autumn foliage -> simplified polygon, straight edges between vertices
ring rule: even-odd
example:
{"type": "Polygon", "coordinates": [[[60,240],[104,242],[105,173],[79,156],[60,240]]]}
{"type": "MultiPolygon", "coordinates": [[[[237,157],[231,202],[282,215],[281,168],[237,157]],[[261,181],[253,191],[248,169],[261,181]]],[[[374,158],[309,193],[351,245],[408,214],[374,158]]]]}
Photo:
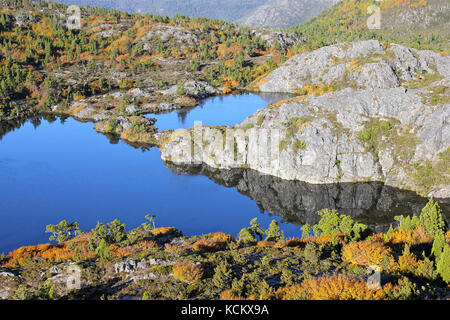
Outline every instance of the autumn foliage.
{"type": "Polygon", "coordinates": [[[17,265],[22,265],[26,263],[28,259],[35,259],[39,258],[51,261],[52,262],[57,262],[69,259],[73,256],[73,250],[67,248],[63,245],[59,245],[55,246],[48,244],[41,244],[34,246],[25,246],[13,251],[7,256],[7,260],[4,266],[9,267],[17,265]]]}
{"type": "Polygon", "coordinates": [[[202,278],[204,273],[203,268],[201,265],[188,262],[179,262],[173,266],[173,274],[174,278],[179,280],[183,282],[192,283],[202,278]]]}
{"type": "Polygon", "coordinates": [[[335,274],[309,279],[298,285],[289,286],[278,290],[275,294],[276,299],[289,300],[301,300],[305,299],[310,300],[380,300],[385,298],[385,292],[381,289],[376,290],[368,288],[366,281],[354,279],[342,274],[335,274]]]}
{"type": "Polygon", "coordinates": [[[233,237],[221,232],[211,233],[206,235],[206,239],[202,239],[196,242],[192,245],[192,249],[197,252],[213,252],[223,250],[227,248],[227,244],[233,240],[233,237]]]}
{"type": "Polygon", "coordinates": [[[391,249],[386,246],[385,244],[380,241],[375,241],[365,240],[367,241],[352,242],[344,246],[342,252],[342,257],[343,261],[352,263],[357,265],[366,266],[380,266],[384,259],[391,257],[392,253],[391,249]]]}
{"type": "Polygon", "coordinates": [[[174,235],[178,233],[178,230],[172,227],[159,227],[161,228],[156,228],[152,230],[151,229],[151,233],[155,236],[161,236],[170,235],[174,235]]]}
{"type": "Polygon", "coordinates": [[[203,239],[194,243],[192,247],[194,251],[201,252],[213,252],[225,249],[227,244],[227,242],[222,240],[204,239],[203,239]]]}

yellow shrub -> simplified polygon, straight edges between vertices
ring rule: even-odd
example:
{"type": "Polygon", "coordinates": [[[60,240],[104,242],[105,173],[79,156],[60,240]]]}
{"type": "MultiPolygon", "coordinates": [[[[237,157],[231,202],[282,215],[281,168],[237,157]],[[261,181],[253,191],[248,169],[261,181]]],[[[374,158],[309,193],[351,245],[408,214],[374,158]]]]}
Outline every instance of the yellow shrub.
{"type": "Polygon", "coordinates": [[[187,248],[184,246],[182,246],[174,244],[165,244],[165,246],[164,248],[167,253],[170,253],[180,255],[180,254],[185,252],[187,248]]]}
{"type": "Polygon", "coordinates": [[[172,227],[159,227],[161,228],[156,228],[151,230],[151,233],[155,236],[167,235],[178,234],[177,229],[176,229],[172,227]]]}
{"type": "Polygon", "coordinates": [[[275,294],[276,299],[291,300],[305,299],[310,300],[379,300],[385,298],[385,292],[381,289],[369,289],[366,282],[367,281],[354,279],[342,274],[336,274],[329,276],[329,275],[316,278],[312,278],[305,281],[299,285],[295,285],[279,289],[275,294]]]}
{"type": "Polygon", "coordinates": [[[362,241],[358,242],[353,242],[345,245],[342,251],[342,257],[343,261],[352,263],[357,265],[368,266],[376,265],[379,266],[383,261],[387,257],[391,256],[391,249],[385,246],[382,242],[376,241],[362,241]]]}
{"type": "Polygon", "coordinates": [[[220,295],[220,300],[245,300],[244,298],[234,295],[231,290],[224,290],[220,295]]]}
{"type": "Polygon", "coordinates": [[[415,274],[416,271],[419,265],[419,263],[417,259],[414,255],[410,254],[406,254],[408,255],[403,255],[399,257],[398,262],[398,267],[401,273],[408,273],[415,274]]]}
{"type": "Polygon", "coordinates": [[[190,283],[192,283],[196,281],[201,279],[203,276],[203,269],[201,265],[197,264],[193,264],[189,262],[179,262],[173,266],[173,274],[175,279],[185,282],[190,283]]]}
{"type": "Polygon", "coordinates": [[[408,230],[395,230],[392,235],[390,239],[390,242],[393,244],[404,244],[408,243],[412,241],[411,237],[412,235],[412,231],[408,230]]]}

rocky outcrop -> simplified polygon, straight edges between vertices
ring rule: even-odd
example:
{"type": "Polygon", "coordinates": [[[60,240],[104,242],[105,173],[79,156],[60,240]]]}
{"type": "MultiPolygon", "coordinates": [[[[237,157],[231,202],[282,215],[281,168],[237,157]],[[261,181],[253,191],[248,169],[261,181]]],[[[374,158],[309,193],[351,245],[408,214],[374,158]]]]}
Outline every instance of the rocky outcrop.
{"type": "Polygon", "coordinates": [[[346,87],[373,88],[395,88],[408,81],[422,77],[424,73],[438,73],[445,77],[450,76],[450,58],[431,51],[419,50],[409,48],[395,44],[385,46],[377,40],[369,40],[353,43],[346,43],[327,46],[314,51],[295,55],[280,67],[261,80],[258,85],[258,89],[263,92],[289,92],[293,93],[310,85],[328,85],[338,89],[346,87]]]}
{"type": "Polygon", "coordinates": [[[282,49],[286,51],[294,45],[298,40],[298,39],[294,34],[285,32],[281,32],[269,29],[253,29],[252,32],[254,36],[262,38],[260,40],[266,41],[271,47],[277,43],[281,46],[282,49]]]}
{"type": "Polygon", "coordinates": [[[213,87],[204,81],[198,81],[193,80],[174,85],[167,89],[159,91],[163,96],[171,95],[175,95],[179,93],[200,99],[203,99],[213,95],[219,94],[219,90],[213,87]]]}
{"type": "MultiPolygon", "coordinates": [[[[161,146],[162,159],[177,164],[203,164],[220,169],[247,168],[288,180],[297,180],[315,184],[325,184],[341,182],[384,181],[387,185],[410,189],[445,198],[450,196],[449,179],[450,175],[448,162],[450,142],[450,105],[448,101],[450,77],[429,83],[418,89],[406,89],[402,87],[384,88],[389,86],[390,77],[383,77],[384,70],[379,63],[370,65],[378,71],[365,74],[366,83],[376,83],[374,87],[363,89],[348,88],[318,96],[300,96],[277,103],[259,111],[234,127],[195,127],[189,130],[182,130],[174,133],[169,141],[161,146]]],[[[440,70],[433,77],[438,79],[449,75],[448,58],[429,52],[416,52],[417,56],[410,54],[415,60],[400,63],[400,54],[396,54],[399,69],[404,67],[403,80],[416,76],[420,70],[440,70]]],[[[375,52],[381,53],[382,48],[376,40],[350,45],[345,56],[365,58],[375,52]]],[[[404,48],[391,46],[395,52],[407,53],[404,48]]],[[[300,80],[295,80],[293,87],[297,87],[300,80]]],[[[344,50],[339,45],[332,50],[344,50]]],[[[283,72],[276,70],[273,74],[278,75],[283,72]]],[[[336,77],[336,73],[329,72],[330,76],[336,77]]],[[[322,54],[315,52],[310,57],[322,54]]]]}

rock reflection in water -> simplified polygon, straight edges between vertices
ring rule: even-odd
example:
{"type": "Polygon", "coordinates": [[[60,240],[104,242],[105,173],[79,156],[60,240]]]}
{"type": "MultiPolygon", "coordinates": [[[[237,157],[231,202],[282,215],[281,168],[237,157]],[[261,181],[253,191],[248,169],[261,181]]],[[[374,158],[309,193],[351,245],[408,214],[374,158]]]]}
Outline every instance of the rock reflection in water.
{"type": "MultiPolygon", "coordinates": [[[[317,223],[320,217],[316,213],[323,208],[335,209],[340,213],[349,215],[358,221],[367,224],[374,230],[378,232],[386,231],[390,224],[395,221],[394,216],[401,215],[419,214],[429,199],[419,196],[414,191],[402,190],[385,185],[381,182],[357,183],[325,184],[311,184],[299,181],[288,181],[273,176],[263,175],[254,170],[242,169],[223,170],[212,168],[206,165],[180,166],[165,162],[165,165],[172,171],[178,174],[193,175],[205,175],[213,181],[227,187],[233,187],[256,202],[261,211],[266,211],[270,214],[281,217],[285,222],[301,225],[307,223],[311,225],[317,223]]],[[[444,214],[448,218],[449,206],[448,199],[438,199],[444,214]]]]}

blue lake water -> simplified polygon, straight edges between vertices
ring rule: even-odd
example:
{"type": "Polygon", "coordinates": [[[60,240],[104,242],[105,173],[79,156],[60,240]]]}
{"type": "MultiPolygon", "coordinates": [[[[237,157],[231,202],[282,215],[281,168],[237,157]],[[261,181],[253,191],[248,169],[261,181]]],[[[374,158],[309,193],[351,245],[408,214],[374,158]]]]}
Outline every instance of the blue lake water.
{"type": "MultiPolygon", "coordinates": [[[[272,219],[276,219],[287,236],[301,236],[300,225],[305,222],[311,224],[317,222],[317,211],[324,208],[333,208],[371,226],[387,228],[395,215],[418,213],[427,201],[411,192],[386,187],[381,183],[361,183],[333,185],[313,185],[297,181],[287,181],[273,177],[261,175],[253,171],[239,169],[226,172],[204,168],[178,168],[162,162],[158,148],[146,149],[135,148],[121,141],[111,143],[109,139],[95,131],[92,123],[82,123],[69,118],[46,117],[48,120],[33,119],[10,127],[4,123],[0,128],[0,253],[9,251],[20,246],[48,242],[48,235],[44,232],[46,224],[55,224],[64,219],[70,222],[78,221],[82,230],[87,231],[93,228],[98,221],[106,223],[117,218],[126,224],[128,229],[135,228],[143,222],[146,214],[156,215],[156,226],[174,226],[187,235],[201,234],[221,231],[235,235],[256,216],[262,227],[266,229],[272,219]]],[[[208,99],[199,107],[189,110],[180,110],[161,115],[149,115],[158,119],[156,125],[161,129],[174,129],[192,127],[195,121],[201,121],[205,125],[230,125],[240,122],[256,110],[285,97],[277,95],[264,95],[245,94],[236,96],[218,97],[208,99]]],[[[443,211],[448,214],[448,205],[443,211]]]]}
{"type": "MultiPolygon", "coordinates": [[[[69,118],[62,123],[61,119],[51,122],[43,119],[38,127],[29,120],[18,129],[5,134],[0,141],[0,252],[7,252],[19,246],[47,242],[49,234],[44,233],[46,224],[54,224],[64,219],[79,222],[82,230],[91,230],[98,221],[107,222],[117,218],[126,224],[128,229],[136,227],[144,221],[144,216],[149,213],[156,215],[156,225],[161,226],[174,226],[188,235],[222,231],[236,235],[256,215],[263,226],[267,226],[274,217],[260,211],[256,203],[233,188],[227,188],[215,183],[203,175],[189,176],[176,174],[165,167],[160,158],[160,151],[155,148],[145,152],[123,143],[110,144],[107,138],[93,130],[93,123],[82,123],[69,118]]],[[[191,120],[202,120],[206,124],[214,124],[212,114],[216,112],[216,124],[238,123],[268,102],[255,94],[209,99],[198,109],[191,110],[183,123],[176,112],[158,117],[166,128],[178,128],[192,125],[191,120]],[[233,112],[228,112],[227,103],[232,106],[233,112]],[[207,110],[202,117],[201,110],[207,110]],[[224,117],[216,111],[223,111],[224,117]]],[[[291,224],[282,223],[282,228],[290,235],[298,234],[299,227],[291,224]]]]}
{"type": "Polygon", "coordinates": [[[156,124],[159,130],[189,128],[193,127],[196,121],[201,121],[203,125],[209,126],[224,125],[228,126],[242,122],[245,118],[271,103],[287,98],[290,95],[284,94],[271,93],[257,94],[248,94],[221,96],[211,97],[206,99],[198,106],[194,108],[186,108],[163,114],[150,114],[149,116],[158,120],[156,124]]]}

